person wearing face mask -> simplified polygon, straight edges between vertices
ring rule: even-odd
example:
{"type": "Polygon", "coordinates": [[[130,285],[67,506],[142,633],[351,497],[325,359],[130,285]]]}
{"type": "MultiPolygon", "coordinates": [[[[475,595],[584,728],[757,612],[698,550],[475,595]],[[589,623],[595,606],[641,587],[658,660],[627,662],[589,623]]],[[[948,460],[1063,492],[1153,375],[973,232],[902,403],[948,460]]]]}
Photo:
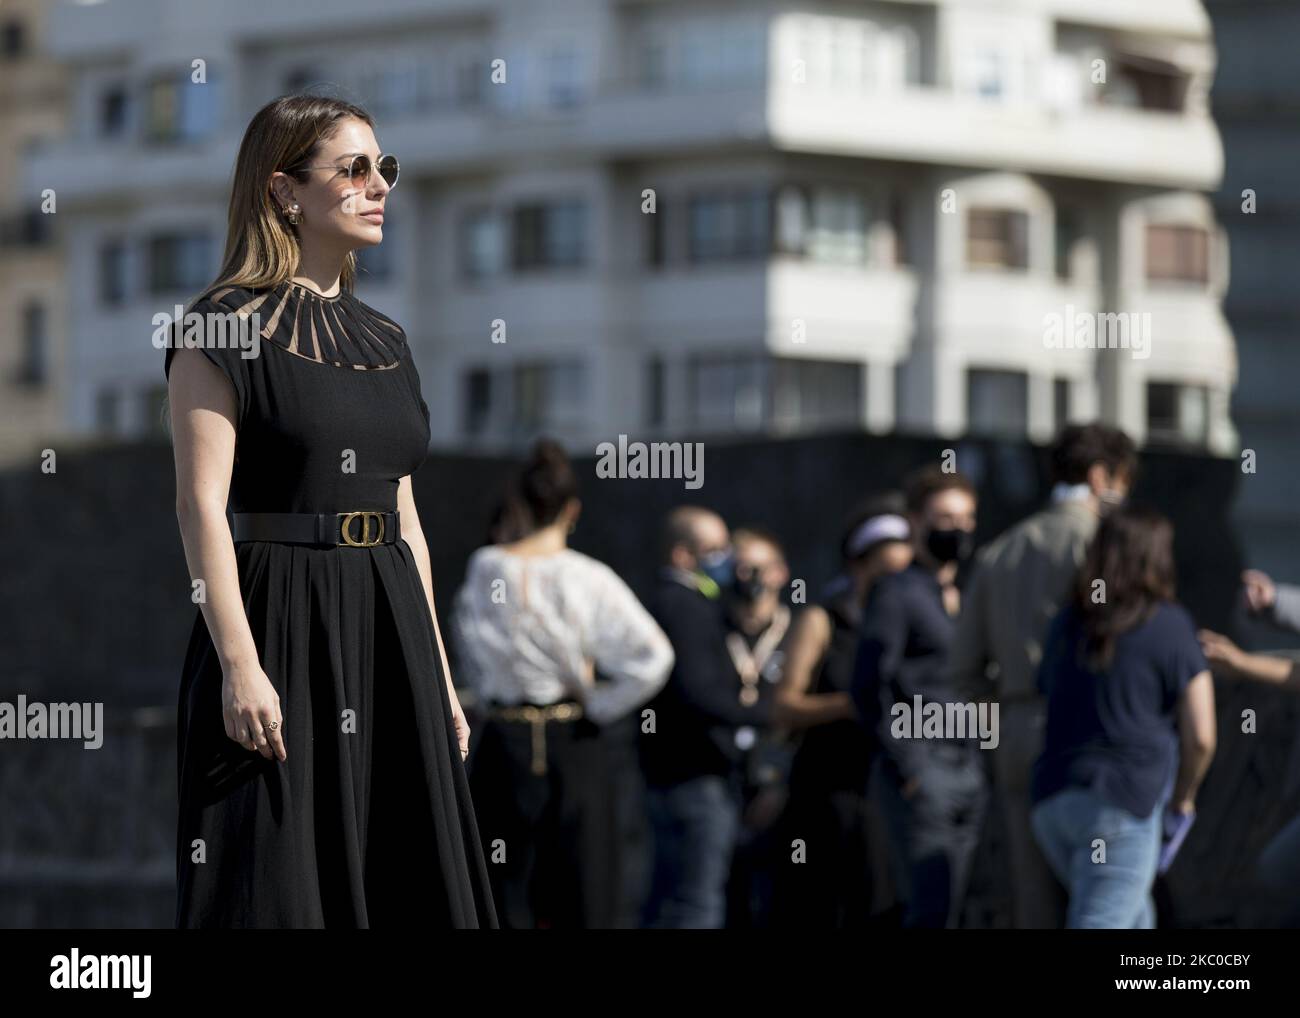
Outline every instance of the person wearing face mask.
{"type": "Polygon", "coordinates": [[[1060,928],[1065,918],[1065,894],[1051,872],[1032,832],[1030,785],[1034,763],[1043,747],[1047,705],[1035,682],[1044,639],[1054,615],[1063,604],[1101,519],[1123,501],[1136,474],[1137,458],[1133,441],[1118,429],[1095,423],[1069,426],[1061,432],[1051,452],[1053,487],[1047,507],[1015,525],[985,547],[976,558],[948,659],[955,684],[965,700],[992,698],[999,704],[999,746],[994,750],[993,769],[1007,848],[1004,858],[1011,890],[1012,918],[1016,928],[1060,928]]]}
{"type": "Polygon", "coordinates": [[[740,823],[742,748],[736,738],[744,729],[761,730],[771,722],[771,698],[755,694],[753,684],[742,680],[728,650],[724,594],[736,581],[735,559],[727,526],[717,513],[686,505],[670,512],[664,528],[662,569],[652,611],[674,649],[675,663],[665,688],[649,703],[650,715],[644,715],[640,745],[654,845],[652,874],[644,920],[647,926],[661,928],[722,928],[725,918],[728,873],[740,823]]]}
{"type": "MultiPolygon", "coordinates": [[[[725,645],[742,685],[741,696],[754,703],[771,704],[784,672],[792,612],[781,596],[791,578],[783,547],[773,534],[752,526],[734,531],[735,579],[723,597],[727,627],[725,645]]],[[[773,826],[785,803],[790,749],[783,733],[773,728],[746,726],[734,730],[734,740],[740,753],[739,782],[742,813],[728,884],[728,928],[764,927],[770,923],[773,859],[773,826]]]]}
{"type": "Polygon", "coordinates": [[[910,738],[911,725],[899,728],[895,708],[912,713],[917,705],[956,702],[944,664],[961,598],[955,583],[960,564],[972,554],[977,492],[966,477],[934,466],[912,475],[905,487],[915,558],[905,570],[879,577],[864,609],[851,693],[863,722],[881,743],[873,774],[890,837],[897,890],[904,904],[903,921],[909,927],[942,927],[956,925],[988,798],[976,737],[910,738]]]}
{"type": "Polygon", "coordinates": [[[889,888],[888,858],[878,804],[867,794],[874,745],[863,736],[850,692],[863,605],[878,579],[908,567],[913,556],[903,494],[892,491],[864,502],[852,516],[839,543],[843,569],[817,602],[802,610],[794,623],[787,663],[776,696],[775,723],[800,735],[790,774],[788,803],[781,819],[781,845],[801,839],[810,854],[805,862],[797,863],[786,856],[778,860],[774,907],[777,925],[804,928],[856,928],[882,920],[893,900],[889,888]]]}

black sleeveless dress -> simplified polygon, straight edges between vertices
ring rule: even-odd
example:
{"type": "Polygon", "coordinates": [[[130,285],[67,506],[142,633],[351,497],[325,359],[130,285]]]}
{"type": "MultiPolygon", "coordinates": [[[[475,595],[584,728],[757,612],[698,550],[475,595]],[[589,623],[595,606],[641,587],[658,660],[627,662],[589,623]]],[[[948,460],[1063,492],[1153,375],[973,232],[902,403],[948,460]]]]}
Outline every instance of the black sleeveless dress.
{"type": "MultiPolygon", "coordinates": [[[[779,924],[796,928],[859,928],[874,924],[872,917],[885,909],[888,876],[886,846],[867,788],[876,744],[872,730],[856,720],[839,720],[808,729],[803,735],[792,765],[787,806],[783,818],[785,844],[798,837],[807,844],[808,864],[780,868],[776,882],[774,912],[779,924]]],[[[839,582],[819,603],[831,622],[830,642],[809,692],[813,694],[850,691],[859,639],[860,608],[846,582],[839,582]]]]}
{"type": "MultiPolygon", "coordinates": [[[[194,622],[180,684],[178,723],[179,810],[177,852],[177,927],[366,928],[418,922],[424,929],[498,926],[428,604],[411,549],[401,540],[368,548],[241,542],[236,545],[241,596],[262,666],[280,698],[287,761],[269,760],[226,737],[222,716],[222,670],[201,612],[194,622]]],[[[429,439],[428,411],[403,329],[344,291],[332,299],[288,281],[267,290],[221,289],[195,303],[167,349],[165,372],[197,316],[234,313],[249,324],[250,349],[201,347],[232,383],[238,404],[238,437],[229,501],[234,512],[333,512],[395,509],[399,479],[422,465],[429,439]]]]}

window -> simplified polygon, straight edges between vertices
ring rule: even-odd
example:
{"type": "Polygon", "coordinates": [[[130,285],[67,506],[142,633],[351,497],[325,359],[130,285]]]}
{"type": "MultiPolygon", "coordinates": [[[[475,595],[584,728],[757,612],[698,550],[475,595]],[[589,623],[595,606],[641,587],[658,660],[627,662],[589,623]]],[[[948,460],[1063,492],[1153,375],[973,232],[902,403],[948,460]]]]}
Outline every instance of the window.
{"type": "Polygon", "coordinates": [[[836,427],[854,428],[860,423],[863,392],[863,367],[860,363],[743,356],[699,357],[691,363],[690,407],[694,425],[724,432],[753,430],[767,427],[786,432],[804,432],[836,427]]]}
{"type": "Polygon", "coordinates": [[[161,79],[151,83],[146,92],[146,120],[145,131],[147,139],[151,141],[170,141],[177,140],[179,136],[181,89],[179,82],[174,79],[161,79]]]}
{"type": "Polygon", "coordinates": [[[46,245],[51,240],[50,215],[34,209],[20,214],[0,219],[0,247],[37,247],[46,245]]]}
{"type": "Polygon", "coordinates": [[[576,46],[571,43],[562,43],[554,46],[545,53],[543,69],[547,101],[552,108],[566,109],[578,106],[583,98],[581,55],[576,46]]]}
{"type": "Polygon", "coordinates": [[[35,388],[44,385],[48,379],[48,343],[46,310],[44,306],[34,301],[26,304],[23,310],[22,326],[23,336],[22,361],[19,370],[18,381],[22,384],[35,388]]]}
{"type": "Polygon", "coordinates": [[[1053,402],[1054,428],[1057,435],[1068,424],[1070,411],[1069,400],[1070,384],[1068,379],[1058,378],[1053,381],[1053,402]]]}
{"type": "Polygon", "coordinates": [[[1027,377],[1024,373],[995,370],[972,369],[968,373],[967,407],[968,429],[973,435],[1023,437],[1027,429],[1027,377]]]}
{"type": "Polygon", "coordinates": [[[1176,112],[1182,109],[1188,78],[1181,70],[1164,62],[1132,57],[1124,57],[1115,59],[1116,66],[1110,84],[1103,93],[1103,101],[1110,105],[1123,106],[1159,111],[1176,112]]]}
{"type": "Polygon", "coordinates": [[[907,242],[906,231],[906,207],[904,198],[900,193],[895,193],[891,196],[890,205],[890,223],[894,249],[894,265],[899,266],[905,266],[909,264],[910,253],[907,242]]]}
{"type": "Polygon", "coordinates": [[[216,127],[216,81],[210,74],[206,82],[195,83],[187,76],[153,79],[146,88],[145,116],[144,132],[147,142],[166,143],[196,140],[209,134],[216,127]]]}
{"type": "Polygon", "coordinates": [[[794,30],[794,52],[803,63],[809,84],[832,88],[838,91],[874,92],[891,91],[920,79],[920,41],[916,30],[910,25],[879,23],[859,17],[844,17],[820,14],[806,14],[798,17],[794,30]]]}
{"type": "Polygon", "coordinates": [[[515,209],[513,221],[513,265],[516,270],[579,266],[585,262],[585,206],[577,201],[521,206],[515,209]]]}
{"type": "Polygon", "coordinates": [[[12,60],[22,56],[26,49],[26,42],[25,27],[22,22],[15,19],[11,19],[4,22],[0,29],[0,53],[6,60],[12,60]]]}
{"type": "Polygon", "coordinates": [[[1180,385],[1172,383],[1149,382],[1147,386],[1147,435],[1150,442],[1178,445],[1204,446],[1208,439],[1208,390],[1202,386],[1180,385]]]}
{"type": "Polygon", "coordinates": [[[161,235],[150,238],[147,245],[149,290],[155,294],[198,290],[208,281],[216,267],[212,264],[210,239],[206,233],[161,235]]]}
{"type": "Polygon", "coordinates": [[[539,364],[519,365],[513,371],[513,429],[517,437],[530,436],[540,431],[565,428],[581,422],[584,414],[585,380],[585,367],[579,360],[539,364]]]}
{"type": "Polygon", "coordinates": [[[689,257],[692,262],[764,258],[769,252],[770,221],[769,197],[765,191],[755,190],[740,193],[697,196],[689,201],[689,257]]]}
{"type": "Polygon", "coordinates": [[[1193,226],[1149,225],[1146,232],[1146,279],[1152,282],[1182,282],[1207,283],[1209,276],[1209,235],[1205,229],[1193,226]]]}
{"type": "Polygon", "coordinates": [[[490,277],[500,272],[502,265],[502,238],[499,218],[493,210],[484,207],[469,210],[462,216],[460,228],[460,249],[459,262],[462,275],[466,278],[477,279],[490,277]]]}
{"type": "Polygon", "coordinates": [[[482,105],[487,75],[486,67],[488,62],[480,53],[474,52],[459,55],[450,65],[451,79],[449,87],[450,92],[445,101],[454,106],[461,107],[473,107],[482,105]]]}
{"type": "Polygon", "coordinates": [[[1022,211],[980,208],[972,208],[968,215],[967,257],[968,265],[973,268],[1028,269],[1028,214],[1022,211]]]}
{"type": "Polygon", "coordinates": [[[1072,279],[1071,261],[1074,248],[1081,236],[1078,214],[1073,208],[1057,208],[1055,220],[1055,269],[1057,277],[1062,280],[1072,279]]]}
{"type": "Polygon", "coordinates": [[[660,358],[653,358],[647,363],[646,422],[651,427],[660,427],[666,422],[666,371],[664,361],[660,358]]]}
{"type": "Polygon", "coordinates": [[[808,256],[815,261],[842,264],[864,264],[867,260],[867,204],[864,195],[852,189],[835,187],[817,187],[812,192],[811,225],[808,240],[808,256]]]}
{"type": "Polygon", "coordinates": [[[116,137],[126,133],[128,114],[128,95],[125,86],[117,85],[107,89],[100,97],[99,130],[102,137],[116,137]]]}
{"type": "Polygon", "coordinates": [[[635,30],[634,75],[645,88],[675,87],[702,88],[762,81],[766,64],[767,34],[764,18],[742,13],[675,15],[668,19],[648,18],[635,30]]]}
{"type": "Polygon", "coordinates": [[[691,364],[690,409],[695,425],[720,431],[752,430],[761,427],[763,419],[763,361],[754,357],[714,357],[697,359],[691,364]]]}
{"type": "Polygon", "coordinates": [[[466,434],[472,436],[480,436],[486,433],[490,421],[492,388],[490,371],[481,368],[470,370],[464,377],[464,415],[463,426],[466,434]]]}
{"type": "Polygon", "coordinates": [[[968,90],[983,98],[994,99],[1001,97],[1005,89],[1004,74],[1004,56],[998,49],[986,48],[973,53],[969,58],[968,81],[968,90]]]}
{"type": "Polygon", "coordinates": [[[868,205],[865,195],[856,189],[838,186],[806,186],[788,185],[781,188],[776,199],[776,249],[782,252],[806,256],[814,261],[837,264],[865,264],[868,260],[868,205]]]}
{"type": "Polygon", "coordinates": [[[643,213],[647,226],[646,234],[647,240],[647,259],[649,264],[655,266],[662,266],[666,264],[667,258],[665,226],[663,219],[664,211],[664,203],[658,202],[653,212],[643,213]]]}
{"type": "Polygon", "coordinates": [[[858,426],[862,418],[863,367],[860,363],[786,359],[772,359],[772,375],[770,423],[776,428],[787,431],[806,431],[829,428],[858,426]]]}
{"type": "Polygon", "coordinates": [[[115,306],[125,302],[127,294],[126,265],[126,250],[125,243],[117,238],[103,243],[99,251],[99,296],[102,303],[115,306]]]}

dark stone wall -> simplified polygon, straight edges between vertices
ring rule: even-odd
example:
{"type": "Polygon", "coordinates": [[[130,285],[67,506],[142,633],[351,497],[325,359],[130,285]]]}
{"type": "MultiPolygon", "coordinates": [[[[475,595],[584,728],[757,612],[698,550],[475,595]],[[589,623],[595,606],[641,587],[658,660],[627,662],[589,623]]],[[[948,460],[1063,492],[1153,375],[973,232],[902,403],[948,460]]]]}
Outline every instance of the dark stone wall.
{"type": "MultiPolygon", "coordinates": [[[[0,659],[0,700],[12,701],[20,692],[35,700],[104,701],[107,736],[104,748],[90,752],[61,743],[0,742],[0,925],[170,925],[175,788],[175,695],[185,647],[196,616],[173,510],[171,449],[156,444],[64,452],[53,475],[22,467],[0,475],[0,606],[5,652],[0,659]]],[[[653,581],[659,519],[673,505],[690,502],[715,508],[730,522],[762,524],[785,540],[792,571],[814,593],[834,573],[840,522],[861,496],[896,485],[909,469],[936,460],[949,442],[847,434],[777,441],[706,441],[704,487],[690,492],[680,480],[596,479],[594,456],[577,459],[584,509],[573,546],[609,563],[643,593],[653,581]]],[[[1247,915],[1244,890],[1251,863],[1265,839],[1299,806],[1290,773],[1298,704],[1284,696],[1219,684],[1222,724],[1220,751],[1204,793],[1204,810],[1179,863],[1163,887],[1167,917],[1186,924],[1233,924],[1247,915]],[[1240,735],[1240,708],[1259,710],[1259,734],[1240,735]]],[[[1137,496],[1170,514],[1177,528],[1181,598],[1201,624],[1233,631],[1240,555],[1227,521],[1239,473],[1236,462],[1172,455],[1146,455],[1137,496]]],[[[431,550],[441,620],[512,467],[509,461],[433,454],[416,478],[416,495],[431,550]]],[[[975,475],[981,488],[981,538],[989,537],[1038,506],[1047,488],[1044,451],[1021,443],[958,443],[958,464],[975,475]]],[[[1000,926],[1006,918],[996,832],[991,829],[974,886],[969,922],[1000,926]]]]}

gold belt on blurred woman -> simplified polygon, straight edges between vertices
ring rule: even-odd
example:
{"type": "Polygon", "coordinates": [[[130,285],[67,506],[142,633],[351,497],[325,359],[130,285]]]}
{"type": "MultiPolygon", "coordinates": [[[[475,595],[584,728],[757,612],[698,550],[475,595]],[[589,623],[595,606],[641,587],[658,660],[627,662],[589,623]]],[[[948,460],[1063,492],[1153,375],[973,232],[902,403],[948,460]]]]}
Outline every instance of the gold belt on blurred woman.
{"type": "Polygon", "coordinates": [[[490,717],[500,721],[531,724],[532,741],[531,773],[542,777],[547,771],[545,735],[546,722],[571,722],[580,719],[583,713],[581,704],[571,701],[563,701],[553,704],[542,706],[532,704],[512,705],[494,705],[490,711],[490,717]]]}

